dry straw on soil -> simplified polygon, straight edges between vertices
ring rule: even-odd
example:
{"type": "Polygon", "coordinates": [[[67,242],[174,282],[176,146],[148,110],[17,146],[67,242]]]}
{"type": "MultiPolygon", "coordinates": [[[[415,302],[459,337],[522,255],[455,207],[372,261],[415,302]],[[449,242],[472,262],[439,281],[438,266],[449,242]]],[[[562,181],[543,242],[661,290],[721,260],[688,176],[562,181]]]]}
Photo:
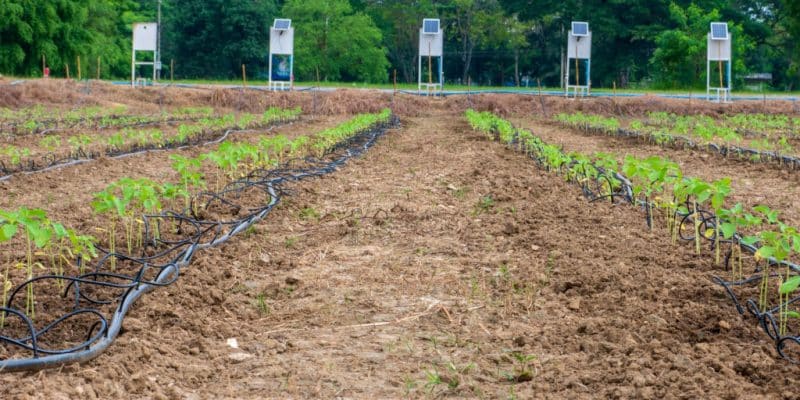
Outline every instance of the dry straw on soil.
{"type": "Polygon", "coordinates": [[[563,112],[578,112],[628,116],[639,116],[651,111],[665,111],[682,115],[693,114],[718,115],[743,113],[798,114],[798,105],[788,101],[742,101],[731,104],[716,104],[697,99],[689,100],[667,99],[654,96],[631,98],[596,98],[575,100],[552,96],[483,94],[443,98],[426,98],[405,94],[394,95],[387,92],[346,89],[329,92],[270,92],[254,89],[207,87],[188,88],[172,87],[153,87],[131,90],[127,87],[95,82],[83,83],[53,79],[32,81],[13,86],[0,80],[0,107],[17,108],[46,104],[53,107],[67,109],[90,106],[112,106],[124,103],[134,112],[157,112],[160,107],[211,106],[221,110],[258,112],[270,107],[302,107],[306,114],[321,115],[349,115],[366,112],[377,112],[390,105],[400,117],[425,116],[444,111],[459,113],[468,108],[493,112],[503,116],[548,115],[563,112]]]}

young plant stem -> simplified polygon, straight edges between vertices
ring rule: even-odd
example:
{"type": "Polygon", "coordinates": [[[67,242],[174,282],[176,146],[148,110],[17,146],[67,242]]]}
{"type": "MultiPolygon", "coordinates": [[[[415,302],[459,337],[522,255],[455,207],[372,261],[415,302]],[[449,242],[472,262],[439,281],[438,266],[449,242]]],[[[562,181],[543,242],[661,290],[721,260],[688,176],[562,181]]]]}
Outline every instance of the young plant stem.
{"type": "MultiPolygon", "coordinates": [[[[791,293],[788,292],[784,294],[781,291],[780,296],[780,319],[779,336],[785,336],[787,331],[788,325],[789,302],[791,293]]],[[[782,283],[788,281],[791,277],[791,270],[787,265],[785,279],[782,279],[782,283]]]]}
{"type": "MultiPolygon", "coordinates": [[[[111,222],[109,238],[109,252],[113,255],[116,251],[116,247],[115,232],[117,217],[111,217],[111,222]]],[[[112,256],[110,262],[110,267],[111,271],[115,271],[116,267],[116,257],[112,256]]],[[[83,264],[81,264],[81,269],[83,269],[83,264]]],[[[83,270],[79,272],[83,275],[83,270]]]]}
{"type": "Polygon", "coordinates": [[[695,200],[693,203],[693,218],[694,226],[695,246],[696,254],[700,254],[701,250],[700,229],[701,224],[699,220],[700,215],[698,212],[697,202],[695,200]]]}
{"type": "MultiPolygon", "coordinates": [[[[8,280],[9,270],[9,264],[6,264],[6,266],[3,278],[2,299],[2,307],[6,309],[7,305],[8,292],[12,286],[8,280]]],[[[4,327],[6,312],[0,312],[0,330],[4,327]]]]}
{"type": "Polygon", "coordinates": [[[762,274],[762,279],[760,287],[759,300],[759,304],[760,310],[763,314],[767,310],[769,282],[770,264],[770,260],[765,260],[765,265],[764,270],[762,274]]]}
{"type": "Polygon", "coordinates": [[[26,234],[27,250],[26,259],[27,263],[26,267],[27,279],[28,281],[26,289],[26,312],[33,321],[35,317],[35,309],[33,283],[29,282],[33,277],[33,259],[32,242],[30,234],[26,234]]]}
{"type": "Polygon", "coordinates": [[[716,217],[715,220],[715,258],[716,266],[720,265],[721,256],[720,258],[720,221],[718,217],[716,217]]]}

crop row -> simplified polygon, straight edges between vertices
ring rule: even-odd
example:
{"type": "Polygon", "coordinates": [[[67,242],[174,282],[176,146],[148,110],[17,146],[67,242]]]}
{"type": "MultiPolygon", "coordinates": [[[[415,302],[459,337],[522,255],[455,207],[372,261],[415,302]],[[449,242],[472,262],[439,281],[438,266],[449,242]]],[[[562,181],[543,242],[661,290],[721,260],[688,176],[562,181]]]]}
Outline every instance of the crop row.
{"type": "Polygon", "coordinates": [[[6,176],[14,173],[36,171],[56,165],[78,160],[94,159],[103,156],[116,156],[148,150],[177,148],[182,146],[198,144],[221,139],[229,130],[239,130],[263,128],[278,123],[283,123],[297,119],[301,112],[300,108],[287,110],[272,108],[261,115],[249,114],[242,114],[238,116],[231,114],[216,118],[203,118],[192,124],[180,124],[172,134],[166,134],[160,129],[125,129],[110,135],[91,135],[83,134],[67,137],[68,148],[64,150],[62,136],[50,135],[42,138],[39,144],[45,152],[37,157],[32,157],[32,150],[26,147],[6,146],[0,147],[0,176],[6,176]]]}
{"type": "Polygon", "coordinates": [[[515,129],[510,123],[490,113],[479,113],[471,110],[465,115],[473,128],[531,156],[543,167],[563,174],[567,179],[580,185],[593,200],[609,198],[613,201],[621,200],[642,207],[646,214],[648,225],[652,229],[655,221],[662,221],[668,238],[674,243],[683,240],[693,242],[696,254],[702,252],[704,242],[708,242],[716,267],[723,265],[732,272],[730,280],[717,277],[716,281],[724,286],[736,304],[740,313],[745,313],[733,291],[734,287],[754,287],[753,293],[744,291],[754,297],[747,301],[747,308],[759,321],[763,328],[776,343],[779,353],[785,356],[784,349],[791,342],[800,345],[800,337],[790,334],[790,321],[800,318],[800,313],[793,309],[800,298],[794,297],[800,285],[800,267],[790,262],[800,257],[800,231],[780,221],[778,211],[762,205],[747,209],[740,203],[731,204],[731,178],[724,178],[711,182],[684,175],[676,163],[661,157],[638,158],[627,156],[621,165],[613,154],[599,153],[590,156],[578,153],[564,153],[560,148],[546,143],[528,131],[515,129]],[[744,267],[745,254],[750,254],[754,263],[754,273],[746,275],[744,267]],[[729,248],[723,255],[723,247],[729,248]]]}
{"type": "Polygon", "coordinates": [[[758,114],[742,114],[727,115],[717,118],[700,115],[680,116],[672,113],[662,112],[649,112],[646,124],[664,127],[671,127],[679,133],[685,134],[694,129],[707,130],[713,130],[717,129],[721,131],[732,130],[743,136],[767,136],[776,137],[785,136],[790,138],[799,136],[796,128],[800,128],[800,118],[795,118],[784,115],[758,114]]]}
{"type": "MultiPolygon", "coordinates": [[[[750,141],[751,147],[744,147],[734,144],[741,141],[741,137],[731,129],[717,130],[706,130],[696,129],[692,131],[690,135],[685,135],[666,129],[652,126],[638,120],[631,121],[629,129],[622,128],[619,121],[615,118],[596,115],[588,115],[580,113],[560,114],[555,118],[558,122],[585,132],[606,135],[634,138],[663,146],[670,146],[678,148],[691,148],[725,156],[733,156],[752,162],[774,162],[785,168],[796,169],[800,168],[800,158],[794,155],[794,150],[785,137],[776,144],[766,139],[750,141]]],[[[683,129],[676,132],[685,132],[683,129]]]]}
{"type": "Polygon", "coordinates": [[[173,169],[181,178],[175,182],[159,184],[148,179],[122,178],[94,196],[93,208],[96,214],[108,217],[108,225],[97,229],[108,234],[107,239],[99,240],[61,228],[67,235],[37,234],[43,227],[56,227],[42,210],[21,210],[0,213],[0,222],[4,235],[0,241],[7,253],[16,255],[28,266],[22,283],[15,285],[7,267],[3,283],[3,321],[0,325],[0,340],[17,358],[0,359],[0,369],[13,370],[48,367],[67,362],[89,359],[107,347],[118,333],[124,316],[133,302],[145,292],[175,282],[179,269],[188,265],[197,250],[222,243],[266,216],[280,198],[280,185],[285,182],[332,172],[346,160],[363,152],[385,131],[382,127],[393,120],[389,110],[376,114],[360,115],[337,127],[291,141],[282,136],[264,137],[255,145],[224,143],[216,150],[192,159],[173,156],[173,169]],[[212,170],[230,179],[231,183],[209,191],[203,171],[212,170]],[[38,224],[24,224],[21,219],[7,216],[33,213],[38,224]],[[40,306],[46,310],[48,323],[43,323],[36,312],[40,306]],[[58,300],[58,291],[75,294],[72,299],[58,300]],[[50,274],[34,276],[36,269],[48,269],[50,274]],[[18,358],[27,351],[33,358],[18,358]],[[104,316],[103,311],[114,314],[110,320],[104,316]],[[165,211],[172,204],[177,211],[165,211]],[[301,168],[289,168],[294,163],[300,164],[301,168]],[[64,237],[71,246],[63,247],[64,237]],[[95,319],[87,324],[86,318],[95,319]]]}
{"type": "Polygon", "coordinates": [[[5,136],[10,136],[14,137],[51,132],[55,130],[72,129],[104,129],[139,126],[193,120],[201,118],[211,118],[214,114],[214,110],[209,107],[185,107],[155,115],[138,115],[126,114],[127,106],[122,105],[109,108],[99,107],[91,107],[63,112],[45,109],[41,106],[20,110],[14,110],[0,109],[0,132],[5,136]]]}

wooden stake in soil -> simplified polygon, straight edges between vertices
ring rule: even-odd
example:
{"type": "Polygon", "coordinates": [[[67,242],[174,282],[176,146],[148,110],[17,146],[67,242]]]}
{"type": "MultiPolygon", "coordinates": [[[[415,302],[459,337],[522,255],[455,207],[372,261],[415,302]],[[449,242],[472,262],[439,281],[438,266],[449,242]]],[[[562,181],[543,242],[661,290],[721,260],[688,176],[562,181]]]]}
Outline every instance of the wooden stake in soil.
{"type": "Polygon", "coordinates": [[[171,59],[170,66],[170,80],[172,84],[174,81],[174,59],[171,59]]]}
{"type": "Polygon", "coordinates": [[[394,93],[396,96],[397,90],[397,71],[395,68],[393,71],[393,85],[394,93]]]}
{"type": "Polygon", "coordinates": [[[546,116],[548,115],[542,93],[541,79],[537,78],[538,95],[540,102],[540,104],[542,109],[542,113],[546,116]]]}
{"type": "Polygon", "coordinates": [[[242,74],[243,84],[243,88],[246,88],[247,86],[246,73],[246,65],[244,64],[242,64],[242,74]]]}
{"type": "Polygon", "coordinates": [[[43,77],[45,77],[46,65],[46,57],[43,53],[42,56],[42,69],[43,77]]]}
{"type": "Polygon", "coordinates": [[[319,65],[315,66],[316,76],[316,89],[313,94],[313,115],[317,115],[317,95],[320,90],[321,83],[320,80],[319,65]]]}
{"type": "Polygon", "coordinates": [[[101,79],[101,57],[99,56],[97,57],[96,72],[96,79],[99,80],[101,79]]]}
{"type": "Polygon", "coordinates": [[[467,83],[468,90],[467,91],[467,96],[470,107],[472,107],[471,90],[471,76],[468,76],[467,83]]]}
{"type": "Polygon", "coordinates": [[[69,80],[70,78],[70,71],[68,63],[65,63],[66,79],[69,80]]]}
{"type": "Polygon", "coordinates": [[[78,56],[76,57],[77,75],[77,80],[80,81],[81,79],[81,65],[80,56],[78,56]]]}

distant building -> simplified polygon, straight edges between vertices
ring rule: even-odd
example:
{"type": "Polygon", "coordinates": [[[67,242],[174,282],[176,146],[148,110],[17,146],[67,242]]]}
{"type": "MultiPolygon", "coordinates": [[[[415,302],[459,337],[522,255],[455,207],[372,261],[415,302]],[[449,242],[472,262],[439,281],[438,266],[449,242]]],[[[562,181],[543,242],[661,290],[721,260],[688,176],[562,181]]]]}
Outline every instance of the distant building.
{"type": "Polygon", "coordinates": [[[751,73],[744,77],[745,84],[745,88],[749,90],[760,91],[764,90],[770,87],[772,83],[773,79],[772,73],[751,73]]]}

